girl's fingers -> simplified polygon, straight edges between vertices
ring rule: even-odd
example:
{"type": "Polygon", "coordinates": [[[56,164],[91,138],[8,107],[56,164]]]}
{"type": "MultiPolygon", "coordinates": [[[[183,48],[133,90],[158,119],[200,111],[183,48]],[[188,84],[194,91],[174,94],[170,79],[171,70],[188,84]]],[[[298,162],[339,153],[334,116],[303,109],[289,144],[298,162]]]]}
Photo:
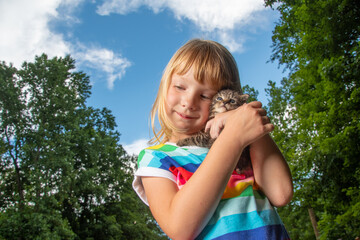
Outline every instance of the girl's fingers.
{"type": "Polygon", "coordinates": [[[205,132],[208,132],[211,128],[212,125],[214,121],[214,119],[210,119],[212,120],[207,121],[205,128],[205,132]]]}
{"type": "Polygon", "coordinates": [[[246,104],[255,108],[261,108],[262,107],[262,103],[258,101],[252,101],[254,102],[246,103],[246,104]]]}
{"type": "Polygon", "coordinates": [[[212,138],[217,138],[224,127],[226,120],[232,113],[231,112],[233,111],[227,111],[229,112],[219,113],[212,119],[208,121],[205,127],[205,132],[209,132],[212,138]]]}
{"type": "Polygon", "coordinates": [[[223,128],[218,125],[216,125],[212,127],[210,133],[211,138],[217,138],[219,135],[222,129],[223,128]]]}
{"type": "Polygon", "coordinates": [[[224,126],[224,125],[223,121],[216,121],[214,120],[211,125],[210,131],[209,131],[211,138],[217,138],[219,135],[224,126]]]}
{"type": "Polygon", "coordinates": [[[259,107],[258,112],[261,116],[266,116],[267,114],[266,110],[262,108],[260,108],[259,107]]]}
{"type": "Polygon", "coordinates": [[[273,131],[274,129],[274,125],[270,123],[268,123],[264,125],[265,131],[263,132],[268,133],[269,133],[273,131]]]}
{"type": "Polygon", "coordinates": [[[262,121],[264,125],[268,123],[270,123],[270,118],[267,116],[262,116],[262,121]]]}
{"type": "Polygon", "coordinates": [[[231,117],[231,121],[230,125],[234,126],[240,126],[243,130],[240,132],[246,132],[251,131],[255,129],[260,129],[258,124],[262,125],[261,131],[256,134],[260,135],[270,133],[274,129],[274,125],[270,123],[270,120],[265,109],[262,108],[262,103],[258,101],[255,101],[245,104],[236,110],[231,111],[217,114],[214,119],[209,120],[206,124],[205,128],[205,132],[209,132],[210,136],[213,138],[217,138],[222,130],[226,124],[228,118],[231,117]]]}

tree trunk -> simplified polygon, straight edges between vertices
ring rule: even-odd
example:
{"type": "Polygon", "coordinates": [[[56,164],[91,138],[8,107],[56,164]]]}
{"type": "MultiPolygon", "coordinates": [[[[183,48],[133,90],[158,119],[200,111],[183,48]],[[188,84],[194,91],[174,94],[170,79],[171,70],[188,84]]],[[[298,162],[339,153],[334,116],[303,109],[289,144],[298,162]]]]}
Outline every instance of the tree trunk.
{"type": "MultiPolygon", "coordinates": [[[[19,195],[19,209],[21,210],[23,209],[24,199],[22,182],[21,177],[20,168],[18,164],[18,142],[16,142],[14,147],[12,148],[15,150],[9,149],[8,152],[13,162],[15,172],[15,176],[17,187],[17,188],[19,195]],[[12,152],[13,150],[14,152],[14,153],[12,152]]],[[[11,137],[9,137],[7,130],[6,128],[5,131],[5,135],[8,143],[10,147],[11,145],[11,137]]]]}
{"type": "Polygon", "coordinates": [[[18,165],[17,159],[13,159],[13,163],[15,167],[16,180],[18,193],[19,193],[19,209],[23,209],[24,200],[24,196],[23,191],[21,177],[20,169],[18,165]]]}
{"type": "Polygon", "coordinates": [[[314,231],[315,235],[317,240],[320,238],[320,233],[319,235],[318,227],[315,214],[313,208],[309,207],[311,208],[308,208],[308,211],[311,221],[314,231]]]}

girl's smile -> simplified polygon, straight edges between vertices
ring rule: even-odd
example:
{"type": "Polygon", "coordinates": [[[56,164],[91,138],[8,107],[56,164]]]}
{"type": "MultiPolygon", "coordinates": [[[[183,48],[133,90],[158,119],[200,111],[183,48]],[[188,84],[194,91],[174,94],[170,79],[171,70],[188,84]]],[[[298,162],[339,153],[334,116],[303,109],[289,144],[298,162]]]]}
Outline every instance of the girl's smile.
{"type": "Polygon", "coordinates": [[[194,119],[197,117],[188,116],[188,115],[177,112],[177,113],[181,118],[188,119],[194,119]]]}
{"type": "Polygon", "coordinates": [[[172,76],[166,99],[166,112],[167,116],[174,126],[177,128],[178,132],[172,134],[172,139],[169,141],[175,141],[189,136],[203,129],[208,119],[211,99],[215,94],[217,92],[211,88],[206,82],[202,84],[194,78],[193,69],[190,69],[186,74],[182,75],[175,74],[172,76]]]}

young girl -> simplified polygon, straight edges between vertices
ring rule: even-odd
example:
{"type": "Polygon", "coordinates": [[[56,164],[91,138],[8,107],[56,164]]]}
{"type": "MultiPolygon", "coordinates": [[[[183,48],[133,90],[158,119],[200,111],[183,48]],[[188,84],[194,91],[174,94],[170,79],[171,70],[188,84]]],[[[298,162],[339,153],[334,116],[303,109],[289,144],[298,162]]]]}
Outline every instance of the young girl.
{"type": "Polygon", "coordinates": [[[290,239],[278,215],[272,206],[285,206],[292,199],[293,189],[290,171],[287,164],[278,148],[269,135],[274,128],[260,102],[252,102],[244,105],[235,110],[219,114],[211,121],[207,122],[211,99],[220,89],[229,88],[241,91],[238,70],[234,59],[226,48],[216,42],[196,39],[188,42],[175,53],[168,64],[162,77],[157,97],[152,110],[152,125],[156,141],[161,144],[142,150],[138,158],[138,167],[133,184],[135,190],[143,201],[148,204],[152,213],[159,225],[170,238],[177,239],[290,239]],[[176,142],[205,128],[209,130],[212,136],[217,138],[210,150],[194,146],[182,147],[176,146],[176,142]],[[253,170],[240,175],[234,169],[244,148],[251,144],[250,152],[253,170]],[[154,129],[154,120],[157,113],[161,128],[157,133],[154,129]]]}

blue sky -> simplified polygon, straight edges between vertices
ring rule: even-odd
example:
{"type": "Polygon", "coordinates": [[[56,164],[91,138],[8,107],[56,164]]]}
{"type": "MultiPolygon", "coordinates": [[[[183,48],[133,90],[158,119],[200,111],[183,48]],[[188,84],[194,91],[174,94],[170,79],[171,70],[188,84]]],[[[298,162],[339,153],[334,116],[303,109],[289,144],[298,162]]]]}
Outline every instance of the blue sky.
{"type": "Polygon", "coordinates": [[[250,85],[259,91],[259,100],[267,104],[267,98],[264,90],[269,80],[279,82],[284,75],[276,63],[267,63],[271,55],[271,35],[278,17],[277,12],[264,7],[263,0],[104,0],[100,1],[70,0],[0,0],[0,61],[12,62],[18,68],[23,61],[34,61],[34,56],[46,52],[50,57],[70,54],[76,61],[77,70],[85,71],[90,77],[92,88],[92,94],[87,105],[99,108],[105,107],[111,110],[116,119],[121,137],[120,142],[130,154],[138,152],[151,137],[149,126],[149,113],[156,94],[163,69],[175,51],[190,39],[195,38],[211,39],[222,43],[233,53],[239,68],[241,83],[250,85]]]}

